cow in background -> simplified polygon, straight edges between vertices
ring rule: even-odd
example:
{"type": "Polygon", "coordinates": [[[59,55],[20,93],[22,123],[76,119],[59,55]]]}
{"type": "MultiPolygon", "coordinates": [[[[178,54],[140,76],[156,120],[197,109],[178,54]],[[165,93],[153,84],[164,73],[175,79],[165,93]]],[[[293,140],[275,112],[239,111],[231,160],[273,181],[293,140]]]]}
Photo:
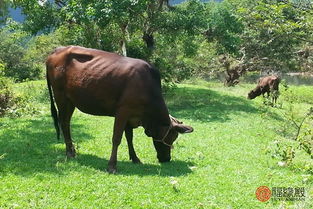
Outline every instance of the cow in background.
{"type": "Polygon", "coordinates": [[[268,76],[260,78],[258,82],[257,87],[249,92],[248,95],[248,99],[253,99],[262,94],[264,98],[264,94],[267,93],[267,97],[269,97],[271,93],[272,95],[272,103],[275,104],[277,100],[278,96],[280,79],[278,76],[274,75],[270,76],[268,76]]]}

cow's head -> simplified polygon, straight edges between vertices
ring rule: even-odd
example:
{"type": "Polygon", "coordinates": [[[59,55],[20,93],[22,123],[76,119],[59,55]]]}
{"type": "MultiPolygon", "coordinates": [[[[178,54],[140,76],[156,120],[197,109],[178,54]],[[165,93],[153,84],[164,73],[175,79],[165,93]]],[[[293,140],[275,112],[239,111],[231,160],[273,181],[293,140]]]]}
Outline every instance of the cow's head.
{"type": "Polygon", "coordinates": [[[251,99],[257,98],[256,97],[261,95],[262,91],[262,87],[258,86],[256,88],[252,90],[248,93],[248,97],[246,98],[251,99]]]}
{"type": "Polygon", "coordinates": [[[252,99],[256,98],[257,94],[256,94],[255,90],[251,90],[248,94],[248,98],[247,96],[248,99],[252,99]]]}
{"type": "Polygon", "coordinates": [[[161,127],[160,132],[158,139],[153,139],[153,141],[155,148],[157,152],[157,157],[160,163],[161,162],[169,162],[171,159],[171,149],[174,142],[177,138],[179,133],[191,133],[193,130],[193,128],[189,126],[185,125],[183,125],[183,123],[179,121],[175,118],[171,116],[170,115],[171,122],[170,126],[166,127],[161,127]]]}

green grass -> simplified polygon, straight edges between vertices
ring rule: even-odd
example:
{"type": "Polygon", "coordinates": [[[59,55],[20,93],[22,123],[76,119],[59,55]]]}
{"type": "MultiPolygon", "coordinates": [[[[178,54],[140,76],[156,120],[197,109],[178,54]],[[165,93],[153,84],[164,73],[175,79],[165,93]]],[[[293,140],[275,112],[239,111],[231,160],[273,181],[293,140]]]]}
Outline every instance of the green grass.
{"type": "MultiPolygon", "coordinates": [[[[32,92],[31,103],[40,110],[36,115],[17,118],[0,118],[0,208],[312,208],[313,178],[305,169],[313,163],[303,155],[299,154],[294,163],[288,167],[280,167],[276,164],[280,159],[272,158],[269,150],[277,138],[281,138],[283,133],[279,131],[285,122],[282,113],[283,109],[267,107],[263,106],[261,97],[251,101],[246,99],[246,94],[254,85],[244,84],[231,88],[226,88],[220,83],[183,84],[165,94],[171,114],[194,128],[194,133],[179,136],[172,154],[172,162],[164,164],[158,163],[151,139],[145,136],[142,128],[136,129],[134,135],[134,146],[143,165],[134,164],[129,160],[126,141],[123,139],[118,155],[118,175],[110,175],[105,172],[111,150],[111,139],[113,123],[113,118],[86,115],[76,110],[72,122],[72,133],[78,152],[77,159],[67,160],[65,156],[65,145],[61,142],[57,142],[51,118],[49,114],[47,94],[44,80],[27,84],[21,84],[16,87],[17,92],[32,92]],[[260,202],[255,198],[256,188],[262,185],[273,187],[305,187],[307,196],[305,201],[293,202],[276,201],[260,202]]],[[[304,112],[312,104],[301,100],[294,104],[304,112]]],[[[302,87],[307,91],[313,92],[313,87],[302,87]]],[[[292,87],[296,91],[301,92],[298,87],[292,87]]]]}

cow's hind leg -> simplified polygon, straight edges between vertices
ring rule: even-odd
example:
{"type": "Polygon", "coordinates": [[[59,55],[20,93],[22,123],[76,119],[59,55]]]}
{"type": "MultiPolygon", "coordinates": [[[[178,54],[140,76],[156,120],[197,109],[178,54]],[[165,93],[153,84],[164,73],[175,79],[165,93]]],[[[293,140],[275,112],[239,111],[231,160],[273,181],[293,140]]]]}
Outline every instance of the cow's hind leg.
{"type": "Polygon", "coordinates": [[[273,94],[273,100],[272,98],[273,105],[277,103],[277,101],[278,95],[276,95],[277,93],[276,91],[274,96],[273,94]]]}
{"type": "Polygon", "coordinates": [[[58,105],[59,113],[59,120],[61,128],[63,133],[64,139],[66,146],[66,153],[67,157],[71,158],[75,157],[76,153],[75,148],[72,142],[71,134],[70,129],[70,121],[75,108],[73,104],[68,100],[64,100],[61,104],[58,105]]]}
{"type": "Polygon", "coordinates": [[[131,159],[133,163],[141,163],[140,159],[137,156],[133,146],[133,128],[129,127],[131,126],[126,126],[125,131],[125,137],[126,135],[127,142],[129,153],[130,161],[131,159]]]}

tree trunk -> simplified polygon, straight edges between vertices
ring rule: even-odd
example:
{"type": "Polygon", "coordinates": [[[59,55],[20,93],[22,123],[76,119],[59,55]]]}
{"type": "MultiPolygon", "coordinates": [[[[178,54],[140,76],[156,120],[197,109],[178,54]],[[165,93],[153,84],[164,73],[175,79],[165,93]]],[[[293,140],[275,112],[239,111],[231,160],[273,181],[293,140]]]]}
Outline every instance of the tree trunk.
{"type": "Polygon", "coordinates": [[[127,41],[123,39],[123,40],[120,41],[120,47],[121,53],[123,56],[127,56],[126,42],[127,41]]]}
{"type": "Polygon", "coordinates": [[[128,23],[126,24],[124,24],[120,26],[122,33],[122,38],[120,42],[120,52],[123,56],[127,56],[127,49],[126,44],[128,40],[129,42],[130,37],[129,39],[128,27],[128,23]]]}
{"type": "Polygon", "coordinates": [[[145,42],[147,47],[149,50],[153,50],[155,46],[155,44],[154,37],[152,32],[149,32],[145,31],[143,37],[142,37],[144,41],[145,42]]]}

